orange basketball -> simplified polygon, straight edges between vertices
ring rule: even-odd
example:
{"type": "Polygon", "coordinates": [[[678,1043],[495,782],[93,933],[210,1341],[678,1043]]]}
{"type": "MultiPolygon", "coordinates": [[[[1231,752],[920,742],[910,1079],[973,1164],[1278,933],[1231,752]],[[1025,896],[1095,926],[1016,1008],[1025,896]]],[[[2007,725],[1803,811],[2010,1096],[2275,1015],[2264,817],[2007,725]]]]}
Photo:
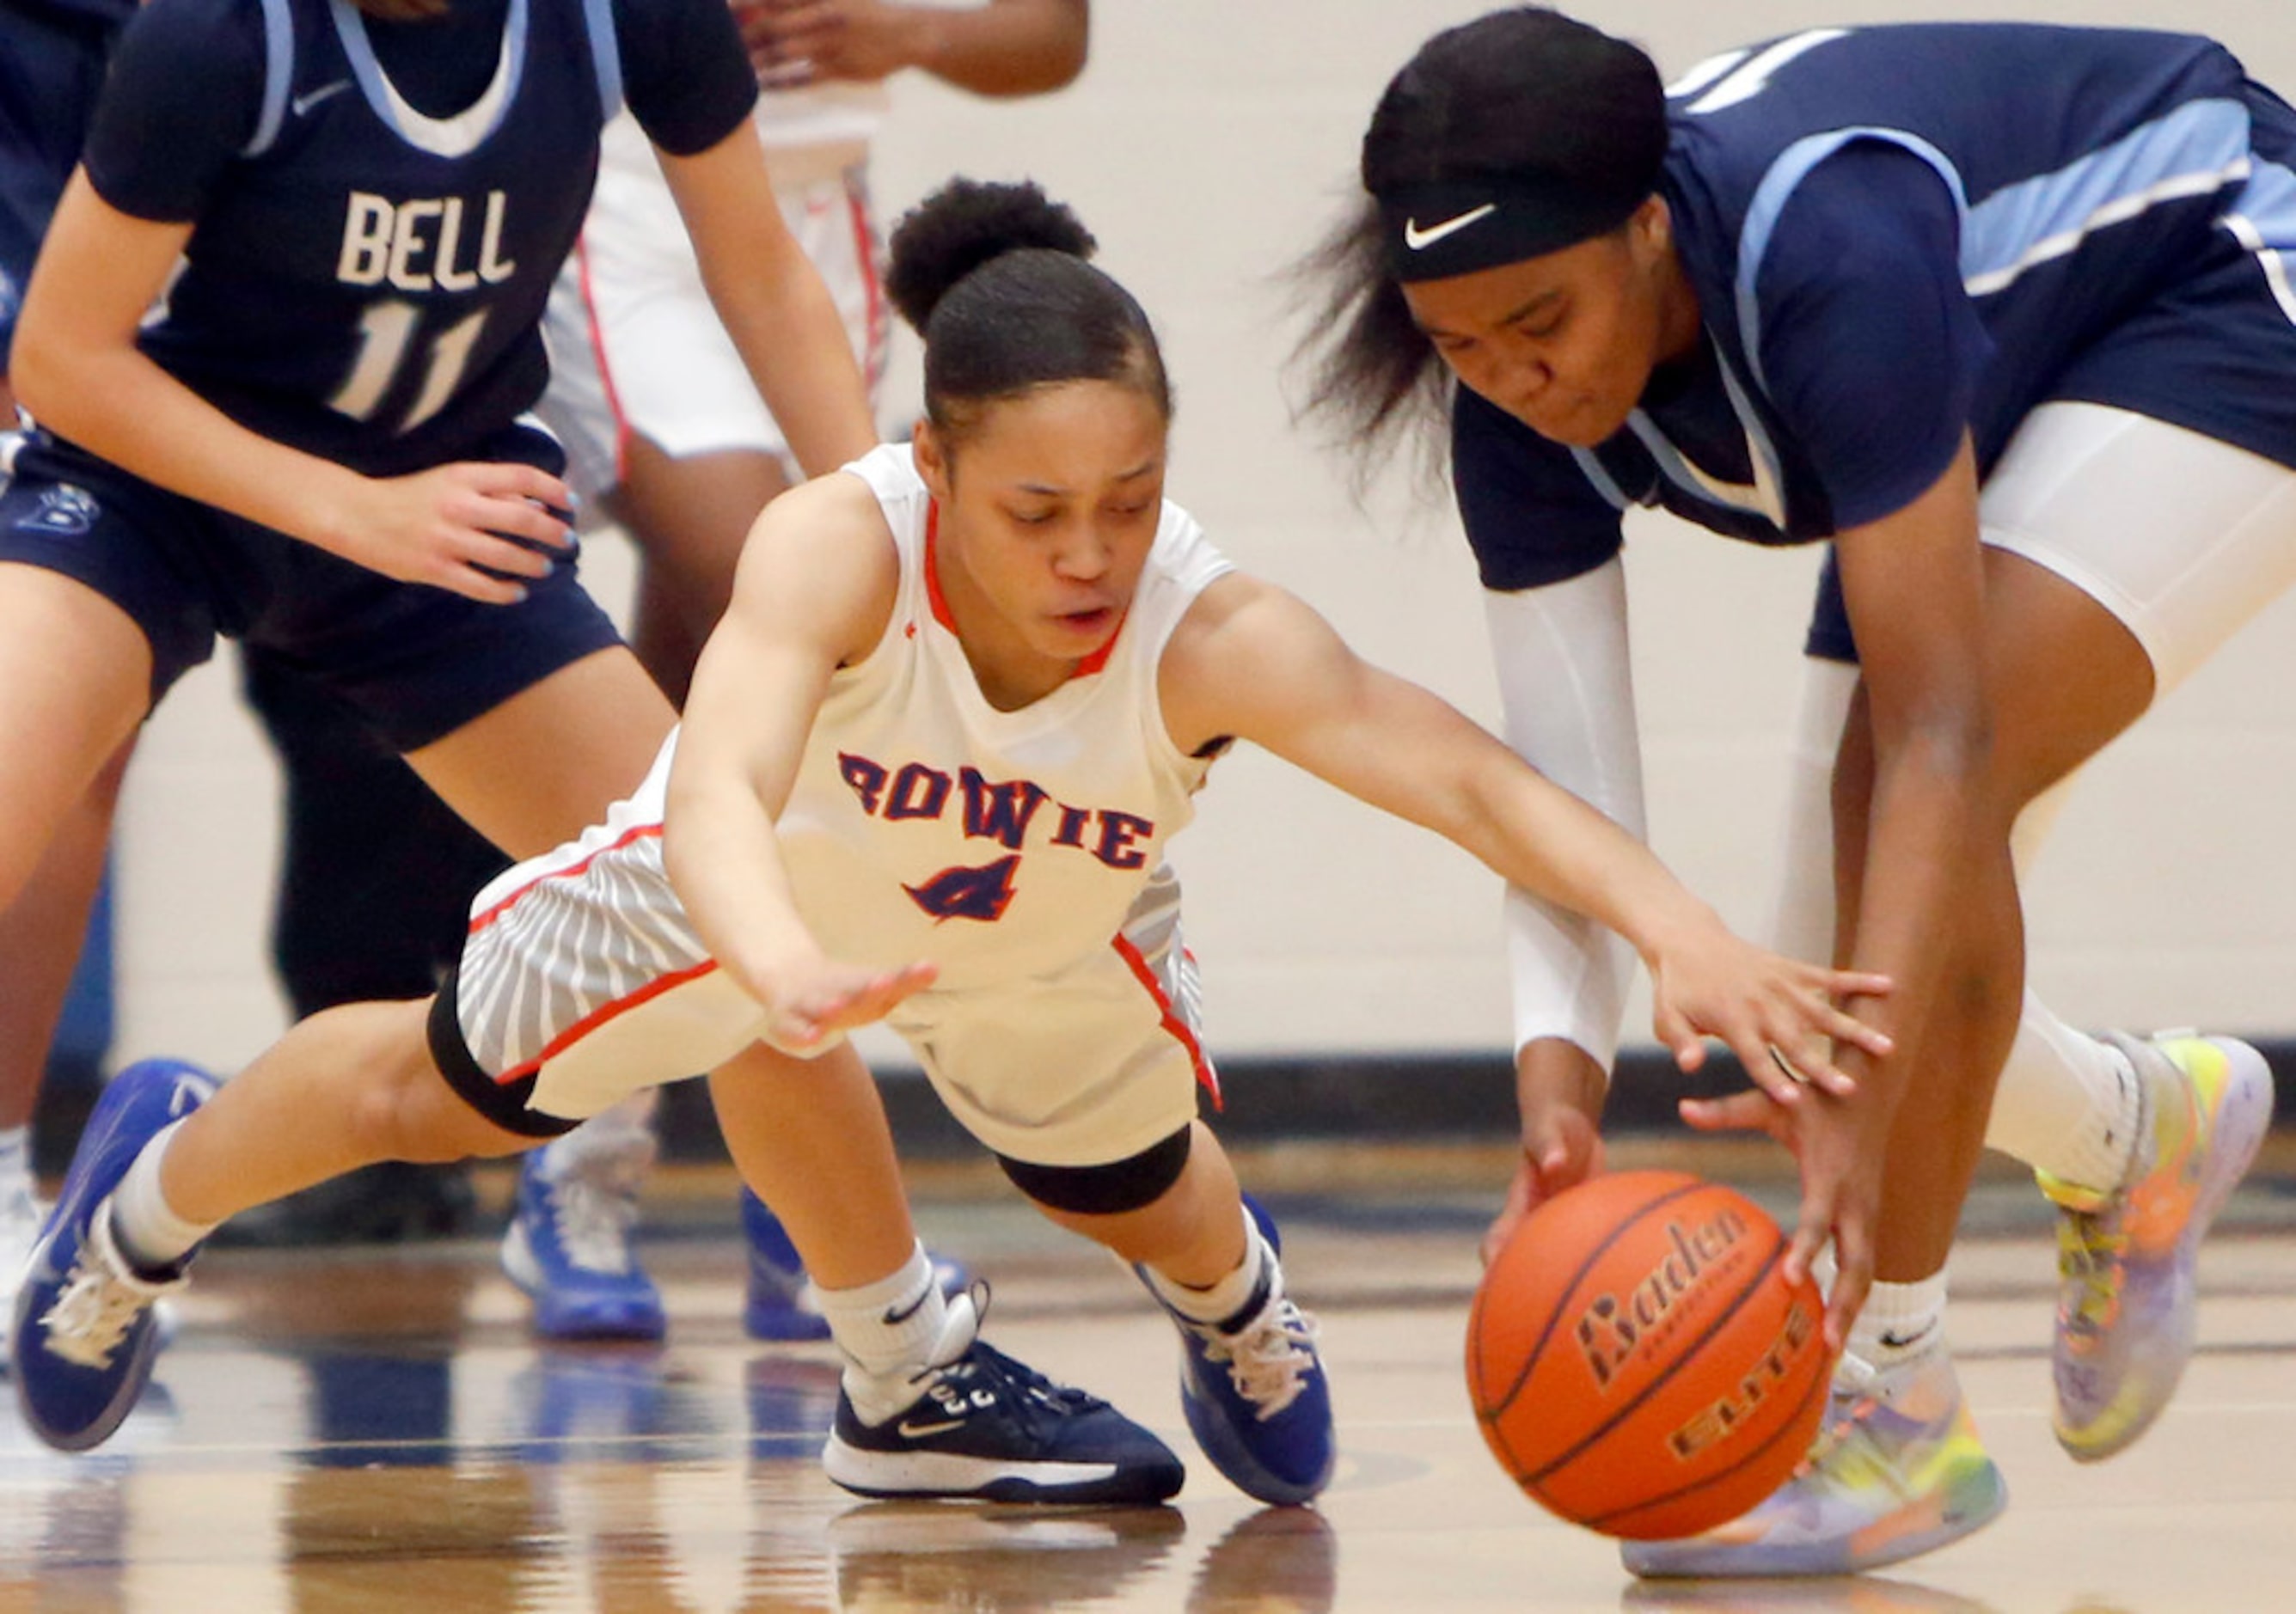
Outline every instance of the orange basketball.
{"type": "Polygon", "coordinates": [[[1824,1299],[1813,1281],[1791,1287],[1782,1274],[1787,1242],[1774,1219],[1737,1191],[1679,1172],[1636,1171],[1602,1176],[1537,1208],[1484,1275],[1470,1315],[1466,1378],[1481,1430],[1496,1460],[1533,1499],[1562,1518],[1613,1536],[1652,1539],[1693,1535],[1751,1509],[1788,1477],[1814,1438],[1828,1394],[1829,1362],[1822,1333],[1824,1299]]]}

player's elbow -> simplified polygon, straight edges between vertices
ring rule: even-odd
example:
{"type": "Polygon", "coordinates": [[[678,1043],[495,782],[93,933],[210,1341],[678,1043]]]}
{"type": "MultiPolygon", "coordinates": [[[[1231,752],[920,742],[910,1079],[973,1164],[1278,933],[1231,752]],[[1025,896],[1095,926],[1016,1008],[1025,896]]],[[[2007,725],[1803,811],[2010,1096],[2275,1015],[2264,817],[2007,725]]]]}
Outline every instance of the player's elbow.
{"type": "Polygon", "coordinates": [[[69,349],[53,339],[48,324],[28,318],[18,327],[8,358],[6,380],[20,406],[39,420],[61,428],[70,410],[74,390],[69,380],[71,367],[69,349]]]}

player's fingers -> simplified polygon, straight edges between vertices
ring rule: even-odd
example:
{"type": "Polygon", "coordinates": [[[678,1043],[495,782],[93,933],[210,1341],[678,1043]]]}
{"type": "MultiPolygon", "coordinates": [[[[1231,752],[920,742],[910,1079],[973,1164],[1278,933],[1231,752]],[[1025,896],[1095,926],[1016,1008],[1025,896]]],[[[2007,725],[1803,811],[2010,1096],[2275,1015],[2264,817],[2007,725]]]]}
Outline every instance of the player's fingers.
{"type": "Polygon", "coordinates": [[[1835,1042],[1853,1045],[1877,1057],[1886,1056],[1894,1050],[1894,1041],[1889,1034],[1844,1010],[1828,1004],[1816,1018],[1822,1031],[1835,1042]]]}
{"type": "Polygon", "coordinates": [[[492,575],[465,561],[450,556],[442,556],[413,574],[411,580],[425,582],[483,604],[511,605],[523,602],[529,593],[525,585],[514,579],[492,575]]]}
{"type": "Polygon", "coordinates": [[[1778,1105],[1763,1091],[1757,1089],[1717,1099],[1684,1099],[1677,1108],[1685,1123],[1702,1131],[1758,1130],[1784,1137],[1784,1117],[1778,1105]]]}
{"type": "Polygon", "coordinates": [[[498,537],[513,540],[539,552],[544,570],[574,543],[570,528],[554,511],[520,498],[487,498],[470,510],[456,512],[468,525],[498,537]]]}
{"type": "Polygon", "coordinates": [[[1805,1066],[1786,1053],[1777,1040],[1759,1036],[1732,1042],[1732,1052],[1736,1054],[1750,1080],[1776,1104],[1791,1107],[1802,1102],[1805,1088],[1811,1080],[1805,1066]]]}
{"type": "Polygon", "coordinates": [[[1535,1170],[1527,1159],[1512,1176],[1504,1206],[1484,1233],[1478,1251],[1482,1265],[1488,1267],[1498,1256],[1538,1199],[1535,1170]]]}
{"type": "Polygon", "coordinates": [[[1888,996],[1894,989],[1894,981],[1890,976],[1882,973],[1824,968],[1816,971],[1818,988],[1835,997],[1888,996]]]}
{"type": "Polygon", "coordinates": [[[466,553],[472,563],[517,578],[537,578],[548,576],[559,562],[551,553],[522,539],[491,531],[478,535],[467,545],[466,553]]]}
{"type": "Polygon", "coordinates": [[[1829,1296],[1825,1330],[1829,1348],[1838,1353],[1847,1342],[1850,1327],[1864,1305],[1874,1279],[1874,1252],[1868,1233],[1862,1225],[1853,1220],[1839,1224],[1833,1232],[1837,1273],[1829,1296]]]}
{"type": "Polygon", "coordinates": [[[467,485],[489,498],[534,503],[555,510],[570,510],[575,502],[570,489],[562,479],[526,463],[505,462],[472,463],[467,485]]]}

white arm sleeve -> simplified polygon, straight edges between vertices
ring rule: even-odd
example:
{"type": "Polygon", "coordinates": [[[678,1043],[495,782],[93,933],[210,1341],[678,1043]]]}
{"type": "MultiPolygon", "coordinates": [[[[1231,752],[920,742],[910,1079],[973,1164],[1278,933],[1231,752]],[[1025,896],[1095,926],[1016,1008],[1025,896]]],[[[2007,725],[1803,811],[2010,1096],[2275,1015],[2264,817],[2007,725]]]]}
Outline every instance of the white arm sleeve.
{"type": "MultiPolygon", "coordinates": [[[[1640,754],[1629,667],[1623,563],[1615,556],[1598,569],[1534,590],[1486,594],[1487,614],[1505,712],[1505,737],[1513,749],[1549,777],[1641,838],[1646,837],[1640,754]]],[[[1585,1050],[1606,1072],[1611,1068],[1636,955],[1625,939],[1595,922],[1510,887],[1505,903],[1516,1048],[1540,1038],[1562,1038],[1585,1050]]]]}

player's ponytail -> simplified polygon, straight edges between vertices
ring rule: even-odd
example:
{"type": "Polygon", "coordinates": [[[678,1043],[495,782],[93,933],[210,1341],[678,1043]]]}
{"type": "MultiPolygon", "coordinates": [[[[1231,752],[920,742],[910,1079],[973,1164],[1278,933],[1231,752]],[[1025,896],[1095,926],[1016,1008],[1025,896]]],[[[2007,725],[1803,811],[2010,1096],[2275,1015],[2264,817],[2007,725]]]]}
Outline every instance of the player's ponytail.
{"type": "Polygon", "coordinates": [[[1086,261],[1097,242],[1070,209],[1051,200],[1035,184],[992,184],[959,178],[947,183],[901,218],[891,235],[886,291],[894,306],[924,339],[924,389],[927,416],[944,436],[958,438],[983,405],[1040,388],[1080,380],[1112,381],[1140,389],[1169,417],[1172,397],[1153,331],[1139,305],[1119,283],[1086,261]]]}

